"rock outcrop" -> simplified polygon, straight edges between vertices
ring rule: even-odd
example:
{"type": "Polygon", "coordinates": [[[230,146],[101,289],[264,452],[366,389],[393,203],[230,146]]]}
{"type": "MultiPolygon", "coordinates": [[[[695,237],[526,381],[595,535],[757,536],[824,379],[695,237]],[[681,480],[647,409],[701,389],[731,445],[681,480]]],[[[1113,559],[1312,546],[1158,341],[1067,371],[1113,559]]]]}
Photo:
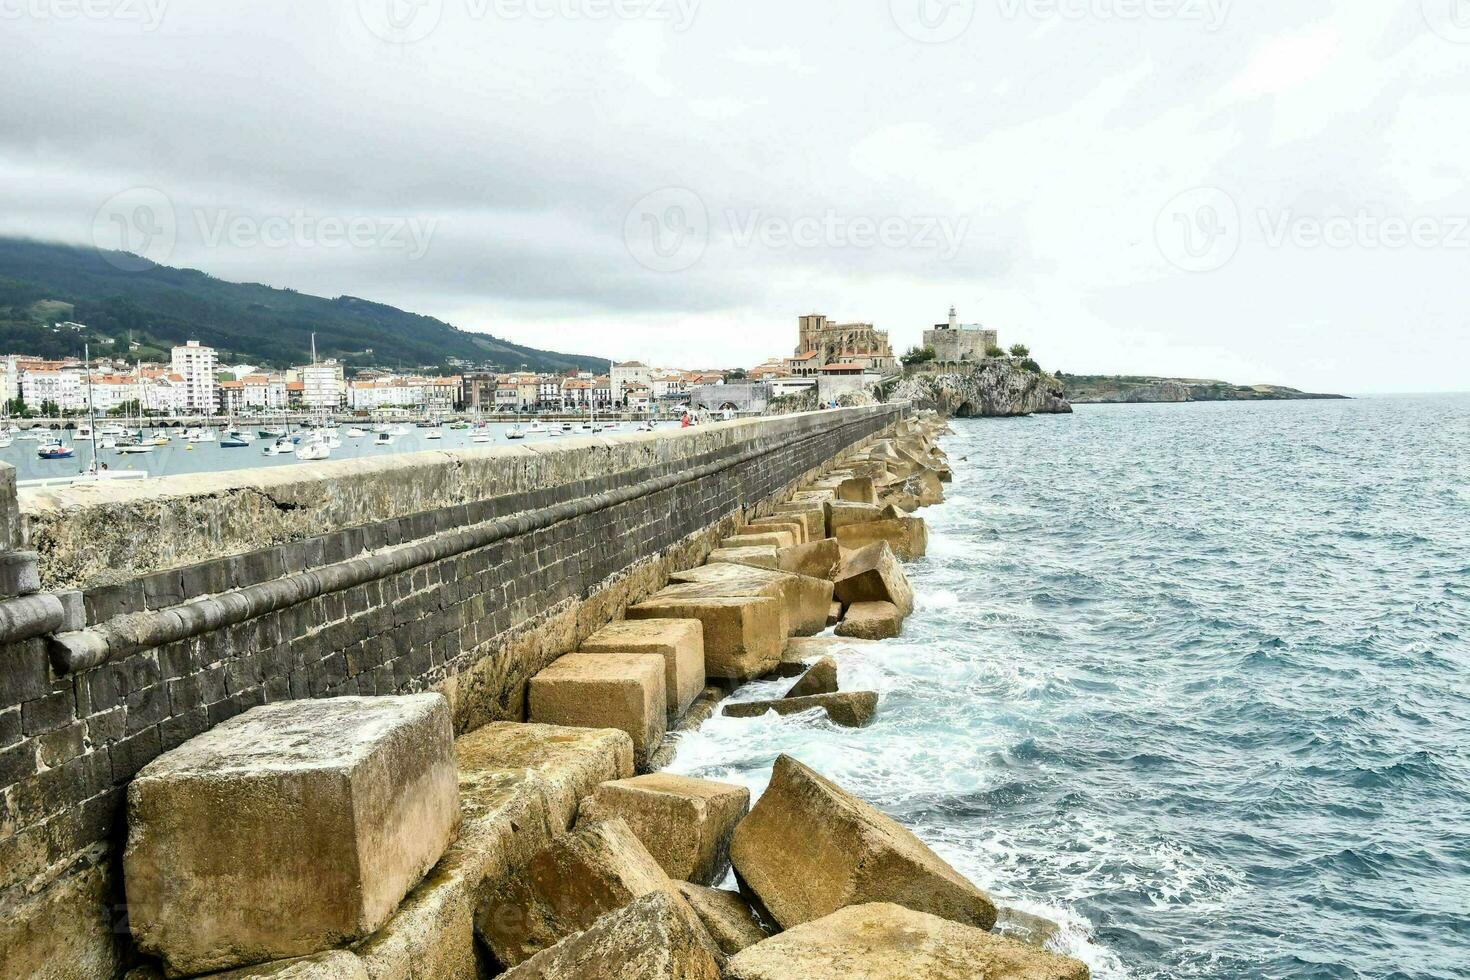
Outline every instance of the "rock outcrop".
{"type": "Polygon", "coordinates": [[[1061,382],[1047,374],[1030,370],[1008,360],[994,359],[979,362],[969,371],[943,374],[918,374],[902,378],[889,394],[889,401],[910,401],[918,409],[932,409],[943,415],[965,418],[1021,416],[1035,414],[1063,414],[1072,412],[1061,382]]]}

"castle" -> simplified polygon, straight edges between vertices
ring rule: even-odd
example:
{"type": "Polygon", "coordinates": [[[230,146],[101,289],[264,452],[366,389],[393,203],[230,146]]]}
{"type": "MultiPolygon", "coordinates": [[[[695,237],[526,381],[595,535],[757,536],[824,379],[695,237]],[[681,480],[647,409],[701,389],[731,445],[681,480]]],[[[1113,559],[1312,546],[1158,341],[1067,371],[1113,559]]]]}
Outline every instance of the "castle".
{"type": "Polygon", "coordinates": [[[924,347],[934,350],[936,362],[978,361],[986,357],[989,349],[999,347],[997,330],[983,328],[981,324],[959,324],[955,308],[951,307],[947,323],[936,324],[933,329],[924,331],[924,347]]]}
{"type": "Polygon", "coordinates": [[[876,330],[872,324],[862,323],[838,324],[819,314],[810,314],[799,317],[799,342],[794,360],[810,373],[840,365],[854,365],[868,371],[879,373],[892,371],[896,366],[896,360],[889,343],[887,331],[876,330]]]}

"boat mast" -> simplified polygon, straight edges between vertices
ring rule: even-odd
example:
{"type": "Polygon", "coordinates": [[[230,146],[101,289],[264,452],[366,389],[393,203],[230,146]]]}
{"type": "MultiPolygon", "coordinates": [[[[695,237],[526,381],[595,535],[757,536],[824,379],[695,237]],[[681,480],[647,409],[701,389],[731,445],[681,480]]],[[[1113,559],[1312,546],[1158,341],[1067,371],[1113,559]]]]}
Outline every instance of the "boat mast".
{"type": "Polygon", "coordinates": [[[92,387],[89,345],[84,341],[84,372],[86,379],[87,403],[92,454],[90,466],[90,472],[96,474],[98,470],[96,421],[92,387]]]}

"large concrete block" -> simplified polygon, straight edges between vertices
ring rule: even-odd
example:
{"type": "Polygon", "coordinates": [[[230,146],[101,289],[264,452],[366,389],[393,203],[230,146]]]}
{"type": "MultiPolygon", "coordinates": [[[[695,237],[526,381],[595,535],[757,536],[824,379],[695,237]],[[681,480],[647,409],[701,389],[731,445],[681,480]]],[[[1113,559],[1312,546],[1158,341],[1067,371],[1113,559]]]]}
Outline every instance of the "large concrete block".
{"type": "Polygon", "coordinates": [[[686,882],[675,882],[680,894],[694,910],[717,946],[728,957],[770,937],[775,929],[762,922],[746,900],[738,892],[719,890],[686,882]]]}
{"type": "Polygon", "coordinates": [[[656,654],[664,658],[668,717],[671,722],[681,716],[704,688],[706,679],[704,659],[703,626],[698,620],[666,620],[624,621],[612,623],[584,641],[579,650],[584,653],[621,653],[656,654]]]}
{"type": "Polygon", "coordinates": [[[829,501],[826,505],[827,536],[836,538],[838,529],[848,525],[882,519],[882,508],[875,504],[835,501],[829,501]]]}
{"type": "Polygon", "coordinates": [[[665,659],[658,654],[576,654],[565,655],[531,679],[528,686],[528,715],[533,723],[597,729],[608,728],[626,732],[632,740],[635,759],[642,767],[662,740],[667,724],[667,697],[665,687],[665,659]]]}
{"type": "Polygon", "coordinates": [[[334,950],[303,957],[278,961],[212,974],[208,980],[373,980],[358,957],[348,951],[334,950]]]}
{"type": "Polygon", "coordinates": [[[712,592],[733,595],[778,595],[782,600],[790,634],[815,635],[825,628],[827,611],[833,597],[834,585],[830,580],[781,572],[717,563],[675,573],[669,577],[677,585],[697,585],[706,587],[712,592]]]}
{"type": "Polygon", "coordinates": [[[878,694],[870,691],[830,693],[788,698],[745,702],[726,703],[721,710],[725,716],[740,718],[759,717],[770,712],[784,716],[820,708],[833,723],[846,727],[865,727],[873,722],[878,704],[878,694]]]}
{"type": "Polygon", "coordinates": [[[837,531],[837,540],[844,549],[857,550],[878,542],[886,542],[902,561],[913,561],[923,557],[927,550],[927,528],[924,519],[915,517],[900,517],[844,526],[837,531]]]}
{"type": "Polygon", "coordinates": [[[558,837],[513,876],[485,888],[475,908],[476,932],[504,966],[516,966],[545,949],[592,926],[601,916],[619,909],[635,899],[658,891],[673,892],[670,880],[627,825],[620,819],[582,823],[573,831],[558,837]]]}
{"type": "Polygon", "coordinates": [[[768,546],[778,548],[789,547],[797,543],[792,532],[784,530],[776,530],[759,532],[754,529],[747,528],[746,532],[723,539],[721,543],[721,548],[762,547],[768,546]]]}
{"type": "Polygon", "coordinates": [[[890,903],[853,905],[753,945],[733,956],[727,964],[726,980],[982,980],[1088,980],[1089,968],[1079,960],[1035,949],[986,931],[890,903]]]}
{"type": "Polygon", "coordinates": [[[780,604],[780,631],[788,636],[792,633],[791,608],[778,577],[781,573],[768,570],[721,563],[702,567],[715,570],[720,576],[712,581],[689,581],[684,579],[696,570],[674,573],[668,586],[651,596],[649,601],[690,601],[711,598],[725,598],[762,597],[776,599],[780,604]]]}
{"type": "Polygon", "coordinates": [[[602,784],[582,806],[584,818],[596,820],[621,817],[671,878],[708,885],[721,881],[729,868],[729,844],[736,825],[748,812],[750,797],[747,787],[662,773],[655,773],[602,784]]]}
{"type": "Polygon", "coordinates": [[[778,549],[773,545],[731,548],[720,548],[712,550],[708,558],[709,563],[725,563],[746,565],[774,569],[778,567],[778,549]]]}
{"type": "Polygon", "coordinates": [[[993,927],[997,913],[992,901],[901,825],[790,757],[783,754],[777,759],[769,786],[735,833],[731,855],[744,894],[756,897],[775,920],[787,930],[850,905],[890,901],[984,930],[993,927]]]}
{"type": "Polygon", "coordinates": [[[448,705],[440,695],[423,695],[280,702],[255,708],[155,759],[135,776],[128,793],[128,838],[123,863],[131,929],[140,949],[163,959],[172,973],[197,973],[309,954],[361,938],[381,927],[453,840],[460,816],[448,705]]]}
{"type": "Polygon", "coordinates": [[[833,538],[822,538],[806,544],[780,550],[777,554],[777,567],[782,571],[823,579],[832,580],[840,566],[841,558],[839,541],[833,538]]]}
{"type": "Polygon", "coordinates": [[[780,515],[754,518],[738,533],[766,533],[772,531],[785,531],[792,534],[795,545],[805,543],[806,539],[806,525],[804,520],[788,515],[780,515]]]}
{"type": "Polygon", "coordinates": [[[777,515],[802,522],[807,543],[825,537],[825,515],[823,507],[819,504],[803,502],[791,503],[778,503],[775,508],[777,515]]]}
{"type": "Polygon", "coordinates": [[[785,693],[784,698],[795,698],[828,693],[835,693],[839,690],[837,662],[832,656],[823,656],[805,672],[797,682],[785,693]]]}
{"type": "Polygon", "coordinates": [[[712,677],[733,680],[750,680],[761,676],[778,663],[786,638],[783,604],[778,598],[654,599],[628,607],[628,619],[692,618],[700,620],[704,630],[706,673],[712,677]]]}
{"type": "Polygon", "coordinates": [[[838,636],[870,640],[894,639],[902,634],[903,618],[897,606],[890,602],[866,601],[854,603],[847,607],[842,620],[837,626],[835,631],[838,636]]]}
{"type": "Polygon", "coordinates": [[[571,936],[502,975],[502,980],[722,980],[717,948],[686,901],[668,892],[656,892],[638,898],[621,908],[602,917],[584,931],[571,936]]]}
{"type": "Polygon", "coordinates": [[[603,781],[629,777],[633,772],[632,740],[623,732],[514,723],[492,723],[458,738],[455,745],[462,813],[460,834],[425,880],[406,897],[394,917],[355,948],[370,980],[476,980],[483,968],[474,937],[473,913],[484,884],[501,882],[571,826],[579,801],[603,781]]]}
{"type": "Polygon", "coordinates": [[[894,552],[886,543],[880,542],[846,553],[835,584],[834,597],[846,605],[872,601],[894,603],[904,619],[913,612],[913,599],[912,590],[894,552]]]}
{"type": "Polygon", "coordinates": [[[841,481],[836,488],[836,499],[842,501],[876,505],[878,501],[877,491],[873,480],[869,477],[860,477],[854,476],[841,481]]]}

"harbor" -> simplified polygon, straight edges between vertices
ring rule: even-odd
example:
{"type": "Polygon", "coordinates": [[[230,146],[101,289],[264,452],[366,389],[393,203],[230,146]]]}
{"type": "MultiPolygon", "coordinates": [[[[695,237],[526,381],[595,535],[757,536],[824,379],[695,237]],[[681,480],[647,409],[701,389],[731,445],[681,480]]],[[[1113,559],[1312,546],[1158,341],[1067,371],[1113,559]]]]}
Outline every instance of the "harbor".
{"type": "Polygon", "coordinates": [[[170,425],[98,423],[95,436],[85,422],[56,430],[40,423],[24,430],[15,425],[0,435],[0,461],[14,465],[21,486],[59,485],[96,471],[106,478],[138,479],[196,473],[285,466],[329,459],[350,459],[436,450],[452,450],[678,427],[679,422],[627,418],[615,420],[559,418],[503,421],[462,418],[434,422],[338,420],[314,427],[308,419],[258,421],[230,426],[202,425],[179,419],[170,425]],[[61,450],[44,457],[42,450],[61,450]]]}

